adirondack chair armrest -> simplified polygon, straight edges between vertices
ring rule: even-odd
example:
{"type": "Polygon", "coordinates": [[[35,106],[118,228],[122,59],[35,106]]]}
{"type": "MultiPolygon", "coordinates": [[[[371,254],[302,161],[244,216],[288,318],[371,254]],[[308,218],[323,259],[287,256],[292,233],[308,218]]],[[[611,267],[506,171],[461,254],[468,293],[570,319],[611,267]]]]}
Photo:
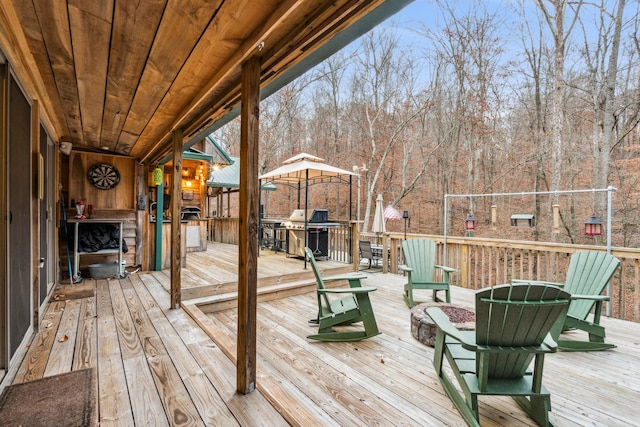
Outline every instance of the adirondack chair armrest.
{"type": "Polygon", "coordinates": [[[464,348],[471,351],[475,351],[477,348],[475,341],[474,335],[467,333],[470,331],[461,331],[456,328],[445,313],[439,307],[428,307],[426,311],[429,316],[437,327],[438,329],[442,330],[444,334],[450,336],[460,342],[464,348]]]}
{"type": "Polygon", "coordinates": [[[438,265],[434,265],[435,268],[438,268],[442,270],[447,273],[453,273],[458,271],[457,269],[445,266],[438,265]]]}
{"type": "Polygon", "coordinates": [[[552,338],[551,333],[548,333],[543,342],[543,346],[544,345],[552,351],[550,352],[556,352],[558,348],[557,342],[552,338]]]}
{"type": "Polygon", "coordinates": [[[357,288],[339,289],[318,289],[317,292],[319,294],[354,294],[367,293],[372,292],[378,289],[374,287],[355,287],[357,288]]]}
{"type": "Polygon", "coordinates": [[[409,267],[406,265],[400,265],[399,267],[402,271],[407,272],[412,272],[413,270],[413,268],[409,267]]]}
{"type": "Polygon", "coordinates": [[[360,287],[360,281],[367,278],[367,276],[363,274],[351,274],[347,275],[338,275],[326,277],[322,278],[325,283],[340,281],[348,281],[351,288],[360,287]]]}
{"type": "Polygon", "coordinates": [[[574,299],[579,300],[577,299],[592,300],[598,302],[602,302],[609,301],[610,297],[607,295],[586,295],[572,294],[570,299],[574,299]]]}

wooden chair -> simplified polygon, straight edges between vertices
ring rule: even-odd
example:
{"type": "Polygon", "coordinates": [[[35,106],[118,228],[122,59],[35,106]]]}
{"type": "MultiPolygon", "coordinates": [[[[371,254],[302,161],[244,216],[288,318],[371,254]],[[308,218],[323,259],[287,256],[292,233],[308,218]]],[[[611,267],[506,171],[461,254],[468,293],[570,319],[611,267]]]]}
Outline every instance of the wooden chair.
{"type": "Polygon", "coordinates": [[[538,284],[512,284],[481,290],[476,293],[476,331],[458,331],[441,309],[434,306],[427,309],[428,314],[437,326],[435,349],[433,364],[444,389],[468,425],[479,426],[478,395],[509,395],[541,426],[549,426],[550,394],[542,384],[544,354],[556,352],[556,344],[551,338],[549,331],[558,318],[565,315],[569,302],[570,294],[557,287],[538,284]],[[462,392],[458,391],[452,379],[443,368],[444,358],[448,361],[462,392]],[[528,369],[534,359],[533,372],[528,369]]]}
{"type": "Polygon", "coordinates": [[[560,283],[537,281],[513,280],[514,283],[522,282],[552,284],[561,287],[571,294],[571,300],[566,318],[563,323],[557,325],[552,331],[553,338],[557,341],[560,349],[566,351],[594,351],[615,348],[613,344],[605,343],[605,329],[600,324],[603,302],[609,301],[609,295],[601,295],[610,280],[621,263],[617,258],[605,252],[597,251],[580,251],[571,255],[570,263],[568,268],[565,283],[560,283]],[[573,329],[579,329],[588,333],[590,341],[566,340],[559,339],[561,333],[573,329]],[[593,321],[588,320],[588,315],[593,312],[593,321]]]}
{"type": "Polygon", "coordinates": [[[375,263],[377,267],[379,261],[383,259],[379,256],[374,255],[371,245],[371,242],[364,240],[360,240],[359,243],[360,259],[368,259],[369,263],[369,269],[371,269],[372,262],[376,262],[375,263]]]}
{"type": "Polygon", "coordinates": [[[305,252],[315,274],[317,286],[318,314],[316,319],[312,319],[310,323],[318,323],[318,333],[306,338],[323,341],[359,341],[379,334],[379,332],[368,293],[377,289],[361,287],[360,281],[367,276],[362,274],[355,274],[335,276],[323,278],[317,266],[313,253],[309,248],[305,246],[305,252]],[[333,281],[348,281],[350,288],[327,289],[324,284],[333,281]],[[352,327],[344,328],[347,330],[334,330],[334,326],[347,326],[361,321],[364,329],[354,331],[352,327]]]}
{"type": "Polygon", "coordinates": [[[440,301],[437,297],[437,291],[444,290],[446,295],[446,302],[451,303],[450,296],[449,274],[458,270],[445,266],[435,265],[436,253],[436,242],[429,239],[417,238],[403,241],[402,245],[404,257],[406,264],[399,266],[401,270],[407,273],[408,280],[404,287],[404,298],[408,307],[411,308],[415,305],[413,295],[413,291],[417,289],[422,289],[433,290],[433,301],[440,301]],[[435,268],[443,271],[443,280],[439,282],[434,281],[435,268]]]}

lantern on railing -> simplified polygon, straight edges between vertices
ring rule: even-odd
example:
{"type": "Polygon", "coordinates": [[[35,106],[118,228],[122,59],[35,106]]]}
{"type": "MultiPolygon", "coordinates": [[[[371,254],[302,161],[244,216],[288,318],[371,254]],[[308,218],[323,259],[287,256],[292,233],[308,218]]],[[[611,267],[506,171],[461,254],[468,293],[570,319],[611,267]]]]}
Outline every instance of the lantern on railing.
{"type": "Polygon", "coordinates": [[[469,212],[465,220],[465,236],[468,237],[473,237],[475,229],[476,229],[476,221],[474,216],[472,212],[469,212]]]}
{"type": "Polygon", "coordinates": [[[603,229],[602,221],[598,219],[594,212],[591,217],[584,223],[585,227],[585,235],[590,236],[598,236],[602,235],[603,229]]]}

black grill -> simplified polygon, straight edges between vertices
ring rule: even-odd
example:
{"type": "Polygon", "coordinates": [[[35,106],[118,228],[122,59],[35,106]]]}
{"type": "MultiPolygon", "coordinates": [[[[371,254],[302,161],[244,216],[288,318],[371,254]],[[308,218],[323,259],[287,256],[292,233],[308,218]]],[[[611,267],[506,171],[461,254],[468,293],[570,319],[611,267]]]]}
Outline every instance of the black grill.
{"type": "Polygon", "coordinates": [[[187,207],[182,209],[181,214],[181,220],[187,220],[200,219],[201,209],[197,207],[187,207]]]}

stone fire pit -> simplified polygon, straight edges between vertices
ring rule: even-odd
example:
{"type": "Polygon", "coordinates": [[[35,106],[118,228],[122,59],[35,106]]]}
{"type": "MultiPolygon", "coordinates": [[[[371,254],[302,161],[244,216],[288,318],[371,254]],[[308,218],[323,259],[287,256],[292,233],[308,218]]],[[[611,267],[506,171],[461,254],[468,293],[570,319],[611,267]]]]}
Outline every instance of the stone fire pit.
{"type": "Polygon", "coordinates": [[[456,327],[460,330],[475,330],[475,315],[473,311],[457,305],[451,304],[430,302],[432,303],[425,303],[414,306],[411,311],[411,334],[420,342],[429,346],[434,347],[437,328],[426,312],[427,307],[438,306],[449,318],[456,327]]]}

